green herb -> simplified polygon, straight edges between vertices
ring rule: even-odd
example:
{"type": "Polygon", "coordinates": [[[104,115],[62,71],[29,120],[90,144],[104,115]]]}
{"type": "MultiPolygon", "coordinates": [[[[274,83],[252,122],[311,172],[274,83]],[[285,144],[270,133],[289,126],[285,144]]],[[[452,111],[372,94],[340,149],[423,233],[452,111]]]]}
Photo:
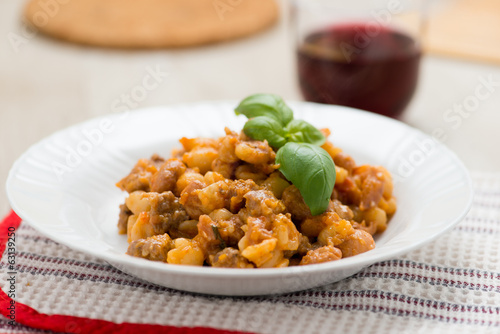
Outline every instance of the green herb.
{"type": "Polygon", "coordinates": [[[219,246],[221,250],[222,250],[226,248],[226,245],[220,234],[218,227],[214,225],[211,225],[213,232],[216,238],[216,239],[220,241],[219,246]]]}
{"type": "Polygon", "coordinates": [[[237,115],[243,114],[248,118],[254,118],[260,116],[265,116],[276,120],[284,126],[288,124],[293,118],[293,113],[292,111],[279,96],[271,94],[255,94],[244,99],[235,110],[237,115]]]}
{"type": "Polygon", "coordinates": [[[315,127],[306,121],[293,119],[293,112],[279,96],[268,94],[256,94],[244,99],[235,110],[236,115],[242,114],[249,118],[243,129],[246,135],[257,140],[267,140],[271,146],[277,149],[276,162],[280,164],[280,172],[297,187],[313,215],[321,214],[327,209],[336,178],[335,166],[332,159],[326,151],[319,147],[326,141],[325,136],[315,127]]]}
{"type": "Polygon", "coordinates": [[[306,121],[293,119],[286,127],[286,137],[289,142],[309,143],[320,146],[324,144],[326,140],[325,136],[315,127],[306,121]]]}
{"type": "Polygon", "coordinates": [[[236,115],[244,114],[249,119],[242,130],[250,137],[257,140],[267,140],[271,146],[278,149],[288,142],[301,142],[322,145],[326,139],[322,133],[314,126],[303,120],[297,120],[293,119],[293,112],[278,95],[267,94],[256,94],[244,99],[235,110],[236,115]]]}
{"type": "Polygon", "coordinates": [[[286,144],[287,141],[285,137],[286,135],[285,131],[280,123],[273,118],[271,118],[264,116],[258,116],[247,121],[244,126],[243,130],[245,134],[256,140],[267,140],[270,145],[274,147],[278,148],[286,144]]]}
{"type": "Polygon", "coordinates": [[[315,145],[307,143],[288,143],[277,151],[276,162],[280,164],[280,170],[284,176],[298,188],[305,202],[311,211],[312,215],[317,215],[321,214],[327,209],[334,186],[336,177],[334,162],[327,152],[323,149],[315,145]]]}

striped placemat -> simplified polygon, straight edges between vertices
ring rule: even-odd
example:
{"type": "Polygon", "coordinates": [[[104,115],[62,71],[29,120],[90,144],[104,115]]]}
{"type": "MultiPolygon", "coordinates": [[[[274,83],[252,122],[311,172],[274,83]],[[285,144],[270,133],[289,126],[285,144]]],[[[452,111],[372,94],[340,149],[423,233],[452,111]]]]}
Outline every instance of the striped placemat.
{"type": "Polygon", "coordinates": [[[227,297],[205,296],[182,292],[148,283],[123,273],[102,261],[62,246],[42,236],[12,213],[0,225],[0,248],[2,252],[0,282],[0,333],[40,333],[44,330],[75,333],[271,333],[435,333],[500,333],[500,182],[500,174],[488,174],[474,173],[475,197],[473,207],[467,217],[454,229],[434,242],[402,257],[378,263],[343,281],[316,289],[276,296],[248,297],[227,297]],[[7,236],[8,231],[15,232],[15,247],[10,247],[16,262],[10,268],[8,255],[9,247],[7,236]]]}

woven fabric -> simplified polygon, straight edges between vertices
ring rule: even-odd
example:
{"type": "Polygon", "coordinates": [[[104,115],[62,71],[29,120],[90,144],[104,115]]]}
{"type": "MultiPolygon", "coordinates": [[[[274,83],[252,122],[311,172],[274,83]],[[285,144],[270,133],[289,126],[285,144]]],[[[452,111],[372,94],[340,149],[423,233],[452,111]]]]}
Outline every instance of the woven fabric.
{"type": "MultiPolygon", "coordinates": [[[[171,333],[189,333],[186,328],[201,327],[200,334],[210,329],[258,333],[405,333],[500,333],[500,174],[476,174],[472,176],[475,184],[475,199],[470,213],[458,226],[435,241],[400,258],[377,263],[345,280],[316,289],[277,296],[251,297],[226,297],[204,296],[174,290],[149,283],[123,273],[104,262],[56,243],[42,236],[24,222],[16,229],[16,303],[28,306],[39,313],[103,320],[116,324],[120,323],[166,325],[171,333]]],[[[10,333],[38,333],[39,331],[18,325],[11,327],[6,317],[0,317],[0,331],[10,333]]],[[[7,257],[4,252],[1,262],[0,287],[6,294],[9,290],[7,257]]],[[[77,332],[81,329],[76,323],[65,326],[64,331],[77,332]]]]}

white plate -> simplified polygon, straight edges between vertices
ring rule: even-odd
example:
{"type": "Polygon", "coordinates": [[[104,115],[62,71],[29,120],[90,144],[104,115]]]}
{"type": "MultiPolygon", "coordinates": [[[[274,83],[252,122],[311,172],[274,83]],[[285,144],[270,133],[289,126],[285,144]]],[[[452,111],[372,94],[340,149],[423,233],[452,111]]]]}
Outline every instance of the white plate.
{"type": "Polygon", "coordinates": [[[471,179],[463,165],[451,151],[428,136],[400,122],[373,114],[344,107],[304,103],[290,103],[295,112],[295,117],[304,119],[319,127],[329,127],[332,132],[331,140],[355,158],[357,164],[377,164],[385,166],[395,177],[395,194],[398,200],[398,209],[385,232],[376,238],[376,249],[357,256],[323,264],[275,269],[232,269],[170,265],[132,257],[125,254],[127,247],[126,236],[117,234],[118,205],[124,202],[125,194],[113,185],[129,172],[139,158],[148,157],[155,152],[168,158],[172,148],[180,146],[178,139],[182,137],[217,137],[223,135],[224,126],[240,131],[245,121],[245,116],[236,117],[233,112],[236,102],[209,102],[203,103],[154,108],[122,114],[116,114],[91,120],[56,133],[33,146],[15,162],[7,181],[7,193],[11,204],[16,213],[40,232],[60,243],[102,259],[123,271],[144,279],[167,287],[201,293],[227,295],[251,295],[281,293],[306,289],[341,280],[378,261],[393,258],[423,245],[448,230],[463,218],[470,208],[472,197],[471,179]]]}

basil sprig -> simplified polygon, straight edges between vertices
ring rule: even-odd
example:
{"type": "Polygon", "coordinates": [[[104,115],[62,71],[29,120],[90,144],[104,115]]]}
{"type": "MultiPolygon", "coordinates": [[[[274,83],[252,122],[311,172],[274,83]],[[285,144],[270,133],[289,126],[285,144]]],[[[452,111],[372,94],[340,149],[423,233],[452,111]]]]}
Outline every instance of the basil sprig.
{"type": "Polygon", "coordinates": [[[293,118],[293,112],[279,96],[271,94],[256,94],[248,97],[241,101],[239,105],[235,110],[237,115],[244,114],[248,119],[263,116],[274,119],[284,126],[288,124],[293,118]]]}
{"type": "Polygon", "coordinates": [[[285,129],[286,133],[285,137],[286,137],[288,142],[309,143],[320,146],[324,144],[326,140],[325,136],[315,127],[306,121],[294,119],[288,123],[285,129]]]}
{"type": "Polygon", "coordinates": [[[328,153],[320,147],[326,140],[325,136],[315,127],[306,121],[293,119],[293,112],[278,95],[267,94],[255,94],[244,99],[235,110],[236,115],[244,114],[249,119],[244,126],[243,131],[250,137],[257,140],[266,140],[273,148],[278,149],[276,158],[276,162],[280,165],[279,169],[285,177],[297,187],[313,215],[320,215],[327,209],[335,182],[336,175],[334,162],[328,153]]]}
{"type": "Polygon", "coordinates": [[[254,139],[264,141],[262,140],[267,140],[269,144],[273,147],[279,148],[287,143],[286,132],[281,123],[274,119],[266,116],[259,116],[254,118],[249,119],[245,124],[243,130],[245,134],[254,139]]]}
{"type": "Polygon", "coordinates": [[[234,111],[238,115],[242,114],[249,118],[243,129],[244,133],[252,138],[258,140],[267,140],[271,146],[278,149],[283,146],[288,142],[296,142],[309,143],[321,146],[326,140],[323,134],[315,127],[306,121],[293,119],[293,112],[279,96],[271,94],[257,94],[245,98],[234,111]]]}
{"type": "Polygon", "coordinates": [[[323,213],[328,206],[331,195],[334,187],[336,176],[334,163],[332,159],[326,151],[320,147],[309,143],[297,143],[289,142],[279,149],[276,156],[276,162],[281,165],[279,169],[285,177],[295,185],[299,190],[305,202],[313,215],[318,215],[323,213]]]}

